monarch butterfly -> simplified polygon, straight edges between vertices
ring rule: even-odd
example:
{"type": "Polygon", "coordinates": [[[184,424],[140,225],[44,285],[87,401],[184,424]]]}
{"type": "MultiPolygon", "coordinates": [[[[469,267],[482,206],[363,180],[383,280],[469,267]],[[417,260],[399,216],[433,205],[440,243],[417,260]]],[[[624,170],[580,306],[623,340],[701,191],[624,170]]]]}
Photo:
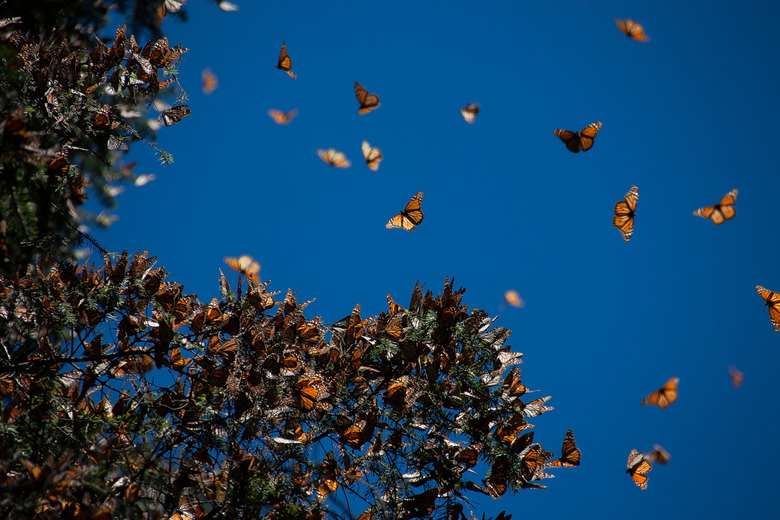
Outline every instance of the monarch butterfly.
{"type": "Polygon", "coordinates": [[[299,110],[295,109],[285,112],[273,109],[269,109],[268,114],[277,124],[284,125],[288,124],[293,118],[297,116],[299,110]]]}
{"type": "Polygon", "coordinates": [[[645,490],[647,487],[647,483],[648,477],[645,475],[652,470],[652,465],[649,461],[645,459],[644,454],[635,449],[632,449],[629,455],[626,473],[630,475],[634,482],[640,489],[645,490]]]}
{"type": "Polygon", "coordinates": [[[769,307],[769,312],[770,320],[776,332],[780,332],[780,293],[776,293],[768,290],[757,284],[756,289],[757,291],[765,301],[765,305],[769,307]]]}
{"type": "Polygon", "coordinates": [[[731,377],[732,383],[735,388],[738,388],[743,384],[744,374],[734,367],[730,367],[729,372],[731,377]]]}
{"type": "Polygon", "coordinates": [[[469,103],[464,108],[460,109],[460,112],[465,121],[470,124],[473,124],[476,116],[479,112],[480,107],[478,103],[469,103]]]}
{"type": "Polygon", "coordinates": [[[218,86],[218,77],[209,69],[207,68],[202,71],[201,80],[202,78],[202,90],[204,94],[210,94],[215,91],[218,86]]]}
{"type": "Polygon", "coordinates": [[[63,152],[49,162],[47,170],[50,172],[58,172],[65,175],[69,169],[69,163],[65,154],[63,152]]]}
{"type": "Polygon", "coordinates": [[[553,133],[565,144],[568,150],[577,154],[580,150],[587,151],[593,148],[594,140],[603,125],[599,120],[588,125],[581,132],[575,132],[561,128],[555,129],[553,133]]]}
{"type": "Polygon", "coordinates": [[[561,456],[557,459],[547,464],[550,467],[574,467],[580,465],[581,457],[581,452],[577,447],[573,435],[573,431],[569,429],[563,441],[562,452],[561,456]]]}
{"type": "Polygon", "coordinates": [[[421,201],[424,193],[420,191],[413,196],[402,211],[390,219],[386,224],[386,229],[400,228],[410,232],[423,221],[424,217],[421,207],[421,201]]]}
{"type": "Polygon", "coordinates": [[[504,298],[504,302],[509,305],[520,308],[524,306],[524,302],[521,298],[518,292],[514,290],[509,290],[505,292],[504,298]]]}
{"type": "Polygon", "coordinates": [[[379,163],[382,161],[383,157],[382,153],[379,148],[371,147],[367,141],[363,141],[361,149],[365,160],[368,167],[373,171],[377,171],[379,167],[379,163]]]}
{"type": "Polygon", "coordinates": [[[162,112],[161,117],[165,126],[171,126],[179,122],[183,118],[192,114],[192,110],[188,109],[188,105],[179,105],[170,108],[162,112]]]}
{"type": "Polygon", "coordinates": [[[734,218],[736,211],[733,206],[735,204],[738,191],[737,189],[733,189],[724,196],[716,205],[700,208],[693,212],[694,215],[710,219],[715,225],[719,225],[728,220],[734,218]]]}
{"type": "Polygon", "coordinates": [[[635,212],[638,200],[638,189],[636,185],[633,185],[622,201],[617,202],[614,209],[613,226],[619,230],[623,238],[624,242],[628,242],[633,234],[635,212]]]}
{"type": "Polygon", "coordinates": [[[677,386],[679,381],[679,377],[672,377],[658,390],[646,396],[641,403],[643,405],[656,405],[663,410],[678,399],[677,386]]]}
{"type": "Polygon", "coordinates": [[[670,460],[671,456],[661,445],[654,444],[654,449],[646,455],[647,460],[657,463],[661,465],[665,465],[670,460]]]}
{"type": "Polygon", "coordinates": [[[250,255],[243,255],[237,258],[233,257],[224,257],[223,260],[228,267],[243,274],[248,278],[256,282],[258,278],[257,274],[260,270],[260,264],[254,260],[250,255]]]}
{"type": "Polygon", "coordinates": [[[649,41],[649,38],[645,33],[642,25],[630,19],[622,20],[616,19],[615,22],[618,28],[627,36],[637,41],[644,42],[649,41]]]}
{"type": "Polygon", "coordinates": [[[345,154],[336,150],[332,148],[327,150],[318,149],[317,152],[318,156],[325,162],[330,165],[337,168],[347,168],[351,166],[351,162],[346,158],[345,154]]]}
{"type": "Polygon", "coordinates": [[[297,79],[297,75],[291,70],[291,59],[287,53],[286,46],[286,41],[283,41],[279,56],[278,61],[276,68],[282,70],[288,74],[292,79],[297,79]]]}
{"type": "Polygon", "coordinates": [[[298,392],[298,407],[305,411],[309,411],[313,409],[316,403],[316,399],[319,394],[318,388],[313,385],[319,382],[306,377],[302,377],[295,383],[295,387],[298,392]]]}
{"type": "Polygon", "coordinates": [[[370,93],[356,80],[354,86],[354,91],[357,99],[360,104],[359,113],[361,115],[365,114],[379,107],[379,98],[375,93],[370,93]]]}

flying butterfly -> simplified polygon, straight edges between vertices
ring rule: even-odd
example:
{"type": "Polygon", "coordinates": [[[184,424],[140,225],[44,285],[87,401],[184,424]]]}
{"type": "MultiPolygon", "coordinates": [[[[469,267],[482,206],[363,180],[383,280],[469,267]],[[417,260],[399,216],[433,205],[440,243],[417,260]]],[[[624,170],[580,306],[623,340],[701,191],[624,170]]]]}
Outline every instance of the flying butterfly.
{"type": "Polygon", "coordinates": [[[587,151],[592,148],[596,137],[602,126],[601,121],[597,121],[588,125],[581,132],[576,132],[560,128],[553,131],[554,135],[558,137],[561,141],[565,143],[567,149],[575,154],[581,151],[587,151]]]}
{"type": "Polygon", "coordinates": [[[202,71],[201,80],[202,78],[202,92],[205,94],[210,94],[214,92],[218,86],[218,77],[209,69],[207,68],[202,71]]]}
{"type": "Polygon", "coordinates": [[[363,141],[361,149],[365,160],[368,167],[373,171],[377,171],[379,167],[379,163],[382,161],[383,157],[382,153],[379,148],[371,147],[367,141],[363,141]]]}
{"type": "Polygon", "coordinates": [[[522,299],[519,294],[516,290],[506,290],[504,297],[504,303],[519,308],[524,307],[525,303],[522,299]]]}
{"type": "Polygon", "coordinates": [[[640,489],[645,490],[647,487],[647,483],[648,477],[645,475],[652,470],[652,465],[644,456],[644,454],[635,449],[632,449],[629,455],[626,473],[630,475],[634,482],[640,489]]]}
{"type": "Polygon", "coordinates": [[[715,225],[719,225],[728,220],[734,218],[736,211],[733,206],[735,204],[738,191],[737,189],[733,189],[724,196],[716,205],[700,208],[693,212],[694,215],[710,219],[715,225]]]}
{"type": "Polygon", "coordinates": [[[298,112],[297,108],[286,112],[274,109],[269,109],[268,114],[277,124],[284,125],[289,124],[293,118],[297,116],[298,112]]]}
{"type": "Polygon", "coordinates": [[[741,371],[736,368],[732,366],[733,367],[729,367],[729,372],[732,382],[733,388],[739,388],[742,384],[744,379],[744,375],[741,371]]]}
{"type": "Polygon", "coordinates": [[[679,381],[679,377],[672,377],[658,390],[646,396],[641,403],[643,405],[655,405],[662,409],[664,409],[677,400],[678,396],[677,387],[679,381]]]}
{"type": "Polygon", "coordinates": [[[161,116],[163,123],[167,126],[171,126],[179,122],[183,118],[192,114],[192,110],[188,109],[188,105],[179,105],[170,108],[162,112],[161,116]]]}
{"type": "Polygon", "coordinates": [[[282,70],[288,74],[292,79],[297,79],[297,75],[291,70],[291,60],[287,52],[286,47],[286,41],[283,41],[279,56],[278,61],[276,68],[282,70]]]}
{"type": "Polygon", "coordinates": [[[318,156],[326,163],[337,168],[348,168],[351,166],[351,162],[346,158],[345,154],[332,148],[327,150],[319,149],[317,151],[318,156]]]}
{"type": "Polygon", "coordinates": [[[775,331],[780,332],[780,293],[770,291],[759,285],[756,285],[756,290],[765,301],[765,305],[769,307],[769,312],[770,320],[775,331]]]}
{"type": "Polygon", "coordinates": [[[465,121],[470,124],[473,124],[476,116],[479,112],[480,107],[478,103],[471,103],[460,109],[460,112],[465,121]]]}
{"type": "Polygon", "coordinates": [[[573,432],[570,428],[565,436],[563,443],[561,456],[557,459],[547,464],[548,467],[572,467],[579,466],[581,461],[581,452],[577,447],[573,436],[573,432]]]}
{"type": "Polygon", "coordinates": [[[627,36],[637,41],[644,42],[649,41],[649,38],[645,33],[642,25],[630,19],[622,20],[616,19],[615,22],[618,28],[627,36]]]}
{"type": "Polygon", "coordinates": [[[359,110],[359,114],[362,115],[367,113],[379,107],[379,98],[375,93],[370,93],[357,81],[355,81],[354,90],[356,97],[360,105],[359,110]]]}
{"type": "Polygon", "coordinates": [[[258,274],[261,268],[260,264],[248,255],[243,255],[239,257],[224,257],[223,260],[228,267],[242,274],[256,283],[258,279],[258,274]]]}
{"type": "Polygon", "coordinates": [[[386,224],[386,229],[400,228],[410,232],[423,221],[424,217],[421,207],[421,201],[423,197],[423,192],[421,191],[414,195],[401,212],[390,219],[386,224]]]}
{"type": "Polygon", "coordinates": [[[638,189],[636,185],[633,185],[622,201],[617,202],[614,209],[613,226],[619,230],[623,238],[624,242],[628,242],[632,235],[634,228],[634,222],[635,212],[638,200],[638,189]]]}
{"type": "Polygon", "coordinates": [[[654,450],[646,454],[646,460],[657,463],[661,465],[665,465],[671,458],[671,454],[661,446],[654,443],[654,450]]]}

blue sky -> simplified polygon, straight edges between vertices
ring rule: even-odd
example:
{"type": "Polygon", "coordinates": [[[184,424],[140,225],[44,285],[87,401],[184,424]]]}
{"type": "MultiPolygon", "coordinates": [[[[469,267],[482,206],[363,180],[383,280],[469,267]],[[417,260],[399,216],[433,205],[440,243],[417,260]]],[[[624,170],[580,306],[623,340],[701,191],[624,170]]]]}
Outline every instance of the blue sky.
{"type": "Polygon", "coordinates": [[[279,292],[292,288],[301,300],[317,298],[306,313],[333,323],[360,303],[365,317],[386,309],[386,293],[405,305],[417,279],[438,294],[447,275],[467,291],[463,302],[501,316],[497,323],[514,331],[509,343],[524,354],[523,382],[551,397],[555,410],[533,420],[537,440],[558,454],[565,431],[571,427],[584,457],[581,468],[557,470],[547,489],[479,502],[490,515],[503,509],[519,518],[623,517],[648,518],[771,518],[780,510],[771,451],[779,423],[775,384],[780,345],[755,284],[780,292],[780,272],[776,209],[780,198],[776,130],[780,107],[777,27],[780,5],[774,2],[481,2],[239,2],[239,13],[223,13],[206,1],[190,0],[188,22],[165,21],[169,41],[191,49],[178,69],[194,115],[159,133],[159,145],[174,155],[175,163],[165,169],[141,146],[126,160],[138,160],[137,173],[155,173],[158,180],[119,195],[118,223],[96,236],[108,250],[148,249],[184,288],[206,302],[219,294],[217,279],[223,256],[253,255],[262,265],[261,277],[279,292]],[[656,442],[672,453],[669,465],[653,467],[646,492],[636,488],[624,472],[629,450],[649,451],[656,442]],[[640,188],[635,231],[628,244],[612,226],[613,207],[634,183],[640,188]],[[591,151],[572,155],[551,132],[558,127],[579,130],[597,119],[604,124],[591,151]],[[413,233],[383,228],[417,191],[424,191],[425,220],[413,233]],[[738,187],[737,217],[718,227],[690,213],[717,200],[738,187]],[[674,375],[680,377],[679,400],[665,410],[639,406],[642,398],[674,375]],[[352,86],[356,80],[380,96],[381,108],[360,117],[352,86]],[[630,41],[614,26],[614,18],[631,18],[644,24],[650,43],[630,41]],[[321,163],[315,149],[332,147],[344,151],[354,166],[340,171],[321,163]],[[365,138],[386,157],[375,174],[364,165],[359,146],[365,138]],[[295,81],[274,67],[283,39],[299,79],[295,81]],[[219,77],[219,88],[208,97],[200,92],[200,73],[207,66],[219,77]],[[269,108],[301,111],[289,126],[278,126],[265,114],[269,108]],[[505,290],[516,289],[527,303],[525,309],[500,308],[505,290]],[[465,124],[458,110],[471,101],[482,105],[474,125],[465,124]],[[734,390],[727,371],[732,364],[746,374],[743,387],[734,390]]]}

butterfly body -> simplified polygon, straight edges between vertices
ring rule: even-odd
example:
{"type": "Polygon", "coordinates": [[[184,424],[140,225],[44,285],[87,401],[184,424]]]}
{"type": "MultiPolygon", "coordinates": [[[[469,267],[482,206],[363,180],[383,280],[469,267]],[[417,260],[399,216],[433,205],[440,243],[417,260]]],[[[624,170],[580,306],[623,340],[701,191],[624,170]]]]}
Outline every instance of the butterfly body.
{"type": "Polygon", "coordinates": [[[358,82],[354,82],[354,91],[357,99],[360,105],[359,108],[359,114],[363,115],[379,107],[379,98],[375,93],[371,93],[358,82]]]}
{"type": "Polygon", "coordinates": [[[416,193],[405,207],[400,213],[391,218],[386,224],[386,229],[392,229],[399,228],[407,231],[411,231],[424,220],[424,216],[421,207],[421,201],[423,197],[423,191],[416,193]]]}
{"type": "Polygon", "coordinates": [[[553,131],[554,135],[558,137],[565,144],[567,149],[573,153],[577,153],[590,150],[593,146],[594,140],[603,125],[599,120],[585,127],[582,131],[578,132],[560,128],[553,131]]]}
{"type": "Polygon", "coordinates": [[[759,294],[765,301],[765,305],[769,307],[770,320],[775,331],[780,332],[780,293],[773,292],[757,284],[756,289],[759,294]]]}
{"type": "Polygon", "coordinates": [[[633,234],[635,213],[638,200],[638,187],[633,185],[622,201],[617,202],[614,209],[613,226],[619,230],[623,238],[624,242],[628,242],[633,234]]]}
{"type": "Polygon", "coordinates": [[[722,198],[716,205],[700,208],[693,212],[694,215],[709,219],[716,225],[721,225],[727,220],[733,219],[737,212],[733,206],[735,204],[738,191],[737,189],[733,189],[722,198]]]}

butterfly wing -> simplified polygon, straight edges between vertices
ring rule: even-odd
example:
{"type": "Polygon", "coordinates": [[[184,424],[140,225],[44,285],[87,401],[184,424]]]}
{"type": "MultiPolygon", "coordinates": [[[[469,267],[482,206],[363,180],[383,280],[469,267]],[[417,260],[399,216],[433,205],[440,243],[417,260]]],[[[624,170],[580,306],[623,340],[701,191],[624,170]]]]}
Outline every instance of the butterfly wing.
{"type": "Polygon", "coordinates": [[[371,145],[366,141],[363,141],[361,147],[364,158],[369,168],[373,171],[377,171],[379,167],[379,164],[383,158],[381,151],[377,148],[369,146],[371,145]]]}
{"type": "Polygon", "coordinates": [[[574,153],[579,153],[580,149],[580,138],[577,132],[573,132],[569,130],[563,129],[555,129],[553,132],[566,146],[568,150],[574,153]]]}
{"type": "Polygon", "coordinates": [[[192,110],[188,109],[188,105],[178,105],[164,111],[161,116],[165,126],[171,126],[179,122],[183,118],[192,114],[192,110]]]}
{"type": "Polygon", "coordinates": [[[729,372],[734,388],[738,388],[742,385],[744,377],[743,373],[734,367],[729,367],[729,372]]]}
{"type": "Polygon", "coordinates": [[[590,124],[586,127],[579,133],[580,147],[583,151],[587,151],[591,149],[594,143],[594,140],[602,126],[602,122],[598,121],[590,124]]]}
{"type": "Polygon", "coordinates": [[[769,308],[770,320],[776,332],[780,332],[780,293],[776,293],[768,290],[760,286],[756,286],[757,291],[765,301],[765,303],[769,308]]]}

